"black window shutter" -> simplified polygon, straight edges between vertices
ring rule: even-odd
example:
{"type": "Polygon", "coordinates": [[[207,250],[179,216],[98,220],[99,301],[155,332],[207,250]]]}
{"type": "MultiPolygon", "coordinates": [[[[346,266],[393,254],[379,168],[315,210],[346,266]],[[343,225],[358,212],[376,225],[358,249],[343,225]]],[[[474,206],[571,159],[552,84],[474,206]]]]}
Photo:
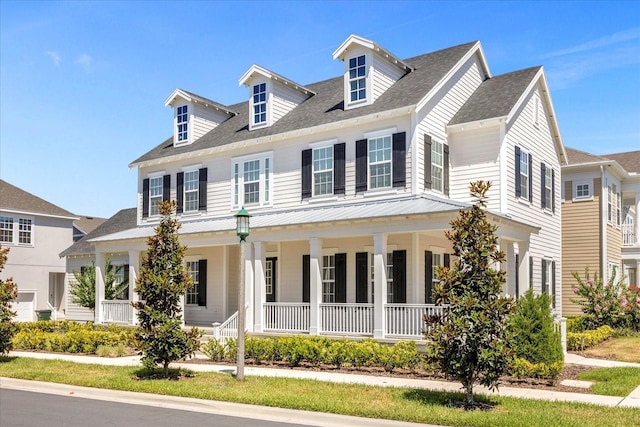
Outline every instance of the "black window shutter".
{"type": "Polygon", "coordinates": [[[528,174],[529,200],[531,203],[533,200],[533,191],[532,193],[533,187],[532,185],[533,181],[533,177],[532,170],[533,172],[532,160],[532,156],[529,152],[528,156],[529,164],[528,162],[529,169],[528,174]]]}
{"type": "Polygon", "coordinates": [[[548,294],[548,290],[546,280],[546,263],[544,259],[541,259],[541,273],[542,271],[541,278],[541,285],[542,293],[544,294],[548,294]]]}
{"type": "Polygon", "coordinates": [[[406,182],[406,132],[401,132],[399,133],[393,134],[392,139],[393,152],[392,156],[393,168],[393,187],[404,187],[406,182]]]}
{"type": "Polygon", "coordinates": [[[443,149],[444,157],[443,161],[444,171],[444,194],[448,196],[449,194],[449,176],[450,172],[449,165],[449,146],[445,144],[443,144],[443,149]]]}
{"type": "Polygon", "coordinates": [[[346,303],[347,273],[347,253],[339,253],[335,255],[335,303],[346,303]]]}
{"type": "MultiPolygon", "coordinates": [[[[123,271],[124,281],[129,281],[129,272],[130,266],[126,263],[123,267],[123,271]]],[[[124,299],[128,300],[130,297],[130,289],[132,288],[132,284],[128,282],[128,287],[124,290],[123,295],[124,299]]]]}
{"type": "Polygon", "coordinates": [[[425,291],[425,304],[432,304],[433,302],[433,256],[432,251],[425,251],[424,259],[425,263],[425,283],[424,287],[425,291]]]}
{"type": "Polygon", "coordinates": [[[86,266],[81,266],[80,270],[80,274],[83,275],[84,275],[86,270],[86,266]]]}
{"type": "Polygon", "coordinates": [[[208,260],[204,259],[199,261],[198,283],[197,294],[197,300],[199,306],[207,306],[207,261],[208,260]]]}
{"type": "Polygon", "coordinates": [[[345,194],[345,157],[346,143],[339,143],[334,145],[334,195],[345,194]]]}
{"type": "Polygon", "coordinates": [[[207,190],[208,172],[208,168],[203,168],[199,170],[199,211],[207,211],[207,190]]]}
{"type": "Polygon", "coordinates": [[[552,186],[551,184],[552,192],[552,202],[551,200],[552,208],[552,212],[556,213],[555,212],[555,171],[556,170],[552,169],[552,175],[551,173],[552,179],[552,186]]]}
{"type": "Polygon", "coordinates": [[[310,255],[303,255],[303,259],[302,274],[303,275],[302,282],[302,302],[309,303],[310,301],[310,255]]]}
{"type": "Polygon", "coordinates": [[[398,251],[393,251],[393,303],[406,303],[406,250],[400,250],[398,251]]]}
{"type": "Polygon", "coordinates": [[[301,179],[302,191],[301,195],[302,199],[307,199],[311,197],[312,193],[312,149],[302,150],[302,158],[301,179]]]}
{"type": "Polygon", "coordinates": [[[521,185],[520,164],[520,160],[521,152],[520,147],[516,146],[515,149],[515,191],[516,197],[521,197],[521,185]]]}
{"type": "Polygon", "coordinates": [[[170,199],[170,175],[164,175],[163,178],[163,201],[169,201],[170,199]]]}
{"type": "Polygon", "coordinates": [[[356,141],[356,193],[366,191],[368,188],[368,172],[367,149],[367,139],[356,141]]]}
{"type": "Polygon", "coordinates": [[[520,292],[519,291],[519,267],[520,267],[519,263],[520,259],[519,254],[516,253],[515,256],[515,299],[518,300],[520,292]]]}
{"type": "Polygon", "coordinates": [[[445,253],[443,257],[444,259],[444,267],[450,268],[450,254],[445,253]]]}
{"type": "Polygon", "coordinates": [[[424,182],[425,190],[430,190],[432,187],[432,177],[431,173],[432,153],[432,141],[431,136],[425,134],[424,137],[424,182]]]}
{"type": "Polygon", "coordinates": [[[530,256],[529,259],[529,288],[533,287],[533,273],[534,261],[532,256],[530,256]]]}
{"type": "Polygon", "coordinates": [[[368,262],[369,254],[366,252],[357,252],[356,255],[356,303],[368,303],[368,289],[369,275],[368,262]]]}
{"type": "Polygon", "coordinates": [[[267,261],[271,261],[272,271],[271,280],[272,278],[272,290],[271,294],[267,294],[266,297],[266,301],[269,302],[276,302],[277,279],[277,259],[276,257],[272,257],[270,258],[266,258],[267,261]]]}
{"type": "Polygon", "coordinates": [[[184,173],[182,172],[177,173],[176,193],[177,207],[176,212],[179,214],[183,213],[184,201],[184,173]]]}
{"type": "Polygon", "coordinates": [[[552,307],[555,308],[556,306],[556,277],[555,279],[556,273],[556,262],[552,260],[552,273],[551,271],[552,276],[551,281],[552,287],[551,292],[552,292],[551,296],[552,302],[552,307]]]}
{"type": "Polygon", "coordinates": [[[541,163],[541,206],[543,209],[546,208],[547,204],[546,197],[546,165],[543,163],[541,163]]]}
{"type": "Polygon", "coordinates": [[[146,219],[149,215],[149,179],[147,178],[143,180],[142,201],[142,217],[146,219]]]}

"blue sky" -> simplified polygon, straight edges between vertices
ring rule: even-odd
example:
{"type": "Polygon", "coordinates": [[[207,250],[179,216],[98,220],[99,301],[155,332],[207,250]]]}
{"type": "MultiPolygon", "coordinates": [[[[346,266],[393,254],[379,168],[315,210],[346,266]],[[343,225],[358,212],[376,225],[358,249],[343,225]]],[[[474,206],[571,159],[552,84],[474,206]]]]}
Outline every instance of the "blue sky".
{"type": "Polygon", "coordinates": [[[429,2],[115,2],[38,2],[1,0],[0,5],[0,178],[77,214],[108,217],[123,208],[136,206],[136,170],[128,170],[128,164],[172,134],[172,110],[163,101],[178,87],[225,104],[241,102],[249,95],[237,82],[254,62],[304,85],[342,74],[342,63],[332,60],[332,52],[352,33],[372,39],[402,59],[474,40],[481,40],[492,75],[543,64],[565,145],[597,154],[640,150],[640,1],[615,2],[495,2],[473,1],[429,2]]]}

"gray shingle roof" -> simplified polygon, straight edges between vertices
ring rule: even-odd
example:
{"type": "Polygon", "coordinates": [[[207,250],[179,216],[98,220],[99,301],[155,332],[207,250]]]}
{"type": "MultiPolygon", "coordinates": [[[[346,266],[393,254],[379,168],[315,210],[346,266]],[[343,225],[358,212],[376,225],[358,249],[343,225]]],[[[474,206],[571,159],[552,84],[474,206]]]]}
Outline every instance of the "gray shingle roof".
{"type": "Polygon", "coordinates": [[[365,116],[374,113],[416,105],[478,42],[471,42],[404,60],[415,69],[404,76],[393,85],[371,105],[344,111],[343,96],[343,77],[338,77],[307,85],[316,95],[310,97],[279,120],[270,127],[252,131],[248,131],[249,115],[248,101],[227,107],[240,114],[227,120],[192,144],[173,148],[173,136],[132,162],[131,166],[143,162],[229,144],[235,142],[278,134],[294,130],[365,116]]]}
{"type": "Polygon", "coordinates": [[[188,95],[195,100],[199,102],[204,104],[208,104],[213,107],[226,111],[230,113],[237,114],[235,111],[231,110],[226,106],[217,102],[201,96],[183,89],[178,89],[188,95]]]}
{"type": "Polygon", "coordinates": [[[115,233],[137,227],[137,208],[130,208],[128,209],[122,209],[113,216],[105,221],[89,233],[59,254],[60,257],[79,255],[94,254],[94,245],[88,240],[95,238],[115,233]]]}
{"type": "Polygon", "coordinates": [[[80,216],[80,218],[74,221],[74,226],[80,231],[86,235],[87,234],[92,231],[100,225],[106,221],[106,218],[90,217],[86,216],[80,216]]]}
{"type": "Polygon", "coordinates": [[[539,66],[529,68],[496,76],[486,80],[481,84],[462,107],[454,116],[448,124],[453,125],[506,116],[510,113],[536,74],[542,68],[539,66]]]}
{"type": "Polygon", "coordinates": [[[569,147],[566,147],[566,150],[568,158],[568,164],[572,165],[584,163],[589,163],[606,161],[606,158],[569,147]]]}
{"type": "Polygon", "coordinates": [[[4,209],[28,213],[67,217],[72,218],[76,216],[72,213],[53,204],[39,197],[25,191],[3,180],[0,180],[0,209],[4,209]]]}
{"type": "Polygon", "coordinates": [[[640,150],[638,151],[633,151],[620,153],[606,154],[602,156],[609,159],[614,160],[620,164],[627,172],[631,172],[640,173],[640,150]]]}

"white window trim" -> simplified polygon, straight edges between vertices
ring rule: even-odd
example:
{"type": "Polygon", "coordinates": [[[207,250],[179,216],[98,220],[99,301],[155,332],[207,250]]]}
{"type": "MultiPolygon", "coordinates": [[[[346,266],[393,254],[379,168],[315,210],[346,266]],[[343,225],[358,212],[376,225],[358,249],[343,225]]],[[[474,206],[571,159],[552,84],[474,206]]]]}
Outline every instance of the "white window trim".
{"type": "Polygon", "coordinates": [[[151,181],[152,179],[163,178],[164,175],[166,175],[166,171],[158,171],[147,174],[147,179],[149,179],[149,196],[148,194],[149,199],[148,204],[149,202],[149,213],[148,218],[150,219],[157,218],[161,217],[159,213],[155,214],[152,214],[151,211],[152,204],[151,203],[151,181]]]}
{"type": "Polygon", "coordinates": [[[188,145],[192,142],[193,118],[193,105],[189,102],[181,103],[174,108],[174,146],[179,146],[188,145]],[[180,141],[178,139],[178,108],[183,106],[187,106],[187,139],[180,141]]]}
{"type": "MultiPolygon", "coordinates": [[[[186,271],[187,269],[189,261],[190,262],[199,262],[199,261],[204,258],[200,255],[188,255],[190,256],[185,256],[183,259],[183,264],[186,271]]],[[[187,301],[187,295],[185,291],[184,300],[185,307],[188,307],[191,311],[195,310],[199,310],[206,309],[206,306],[199,306],[197,303],[193,304],[188,304],[187,301]]],[[[197,274],[200,274],[199,270],[197,274]]]]}
{"type": "Polygon", "coordinates": [[[242,166],[245,162],[249,161],[260,160],[260,202],[246,205],[248,207],[264,207],[273,206],[274,200],[274,174],[273,151],[269,151],[256,154],[231,158],[231,174],[230,183],[231,193],[230,202],[233,211],[245,206],[244,199],[244,172],[242,166]],[[235,202],[236,191],[235,184],[235,165],[238,164],[238,203],[235,202]],[[265,176],[265,160],[269,158],[269,177],[265,176]],[[267,181],[269,184],[268,192],[269,196],[269,200],[265,202],[264,198],[267,181]]]}
{"type": "Polygon", "coordinates": [[[594,196],[593,193],[593,181],[583,180],[581,181],[575,181],[573,182],[573,186],[572,201],[588,201],[593,200],[594,196]],[[578,197],[577,194],[577,189],[578,185],[588,185],[589,187],[589,195],[587,196],[578,197]]]}
{"type": "MultiPolygon", "coordinates": [[[[527,205],[532,205],[529,199],[531,195],[529,193],[529,186],[530,188],[529,182],[532,178],[529,173],[529,170],[533,171],[532,165],[529,165],[529,157],[530,151],[520,146],[520,165],[519,170],[520,176],[521,190],[521,194],[518,198],[521,202],[527,205]],[[522,161],[523,157],[526,157],[527,161],[526,175],[528,181],[526,186],[525,186],[527,194],[523,196],[522,187],[522,178],[523,174],[522,165],[522,161]]],[[[533,185],[530,186],[533,192],[533,185]]]]}
{"type": "MultiPolygon", "coordinates": [[[[183,211],[180,215],[183,217],[192,216],[200,216],[205,213],[198,209],[186,211],[186,187],[183,182],[183,211]]],[[[191,172],[199,172],[203,167],[202,163],[199,164],[182,166],[181,170],[184,174],[191,172]]],[[[199,185],[200,185],[198,179],[198,193],[200,191],[199,185]]],[[[200,195],[198,194],[198,199],[200,195]]],[[[199,203],[199,198],[198,202],[199,203]]]]}
{"type": "Polygon", "coordinates": [[[251,82],[249,86],[249,110],[250,108],[249,124],[250,130],[255,130],[271,126],[272,123],[271,112],[273,108],[272,101],[272,84],[270,80],[266,79],[259,79],[251,82]],[[256,85],[259,85],[263,83],[265,84],[266,110],[266,121],[261,123],[254,123],[254,112],[253,89],[256,85]]]}
{"type": "Polygon", "coordinates": [[[13,218],[12,228],[12,242],[0,242],[4,246],[35,247],[35,217],[29,216],[9,214],[8,213],[0,212],[0,216],[4,217],[13,218]],[[31,220],[31,239],[30,243],[19,243],[19,237],[20,229],[19,225],[20,219],[27,220],[31,220]]]}
{"type": "Polygon", "coordinates": [[[555,173],[553,168],[547,164],[545,164],[545,195],[546,201],[544,211],[549,214],[553,214],[554,185],[553,181],[555,173]],[[547,190],[550,193],[547,197],[547,190]]]}
{"type": "Polygon", "coordinates": [[[369,51],[355,50],[352,54],[345,58],[344,62],[345,66],[344,77],[344,101],[345,109],[355,108],[371,104],[373,99],[372,68],[373,55],[369,51]],[[360,99],[356,101],[351,101],[350,92],[349,63],[350,58],[365,56],[365,85],[366,95],[364,99],[360,99]]]}
{"type": "Polygon", "coordinates": [[[386,136],[393,136],[393,134],[397,133],[397,127],[391,127],[393,128],[389,128],[363,133],[363,137],[368,140],[369,139],[381,137],[386,136]]]}
{"type": "Polygon", "coordinates": [[[431,151],[432,149],[431,158],[430,172],[431,174],[431,187],[430,191],[434,191],[438,193],[444,194],[445,168],[444,159],[445,161],[445,151],[444,149],[445,143],[438,140],[432,137],[431,151]],[[442,160],[442,165],[434,165],[437,167],[441,168],[442,173],[441,178],[441,188],[435,188],[434,181],[433,173],[431,170],[434,166],[433,153],[433,147],[438,143],[442,148],[442,154],[441,152],[442,160]]]}
{"type": "Polygon", "coordinates": [[[607,224],[612,225],[614,225],[614,217],[613,194],[613,189],[611,184],[607,184],[606,190],[607,192],[605,201],[606,205],[607,223],[607,224]]]}
{"type": "Polygon", "coordinates": [[[325,199],[334,197],[335,172],[335,155],[334,144],[329,144],[319,145],[315,144],[311,147],[312,153],[312,162],[311,169],[312,181],[311,179],[312,198],[321,199],[325,199]],[[314,167],[315,163],[314,156],[316,150],[326,149],[331,148],[331,161],[332,165],[331,170],[331,191],[328,193],[320,194],[316,194],[315,190],[316,188],[316,172],[314,167]]]}
{"type": "Polygon", "coordinates": [[[393,133],[384,133],[377,136],[367,136],[367,192],[380,194],[380,192],[386,192],[388,191],[397,192],[397,189],[394,189],[393,184],[393,176],[394,171],[393,164],[393,133]],[[390,185],[382,187],[375,188],[371,188],[371,165],[369,157],[370,151],[370,147],[369,145],[372,139],[386,138],[387,136],[390,140],[390,160],[388,161],[390,166],[389,174],[390,176],[390,185]]]}

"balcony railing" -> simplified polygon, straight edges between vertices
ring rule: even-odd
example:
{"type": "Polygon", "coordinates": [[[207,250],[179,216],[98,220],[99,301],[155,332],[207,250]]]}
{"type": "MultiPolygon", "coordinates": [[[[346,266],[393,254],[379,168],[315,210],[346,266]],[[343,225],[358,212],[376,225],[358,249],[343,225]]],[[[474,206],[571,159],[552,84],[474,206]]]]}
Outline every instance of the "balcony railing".
{"type": "Polygon", "coordinates": [[[266,303],[263,305],[264,315],[264,331],[270,331],[309,332],[310,318],[310,303],[266,303]]]}
{"type": "Polygon", "coordinates": [[[637,237],[635,234],[635,224],[631,223],[632,224],[626,223],[622,224],[623,246],[634,246],[637,242],[637,237]]]}

